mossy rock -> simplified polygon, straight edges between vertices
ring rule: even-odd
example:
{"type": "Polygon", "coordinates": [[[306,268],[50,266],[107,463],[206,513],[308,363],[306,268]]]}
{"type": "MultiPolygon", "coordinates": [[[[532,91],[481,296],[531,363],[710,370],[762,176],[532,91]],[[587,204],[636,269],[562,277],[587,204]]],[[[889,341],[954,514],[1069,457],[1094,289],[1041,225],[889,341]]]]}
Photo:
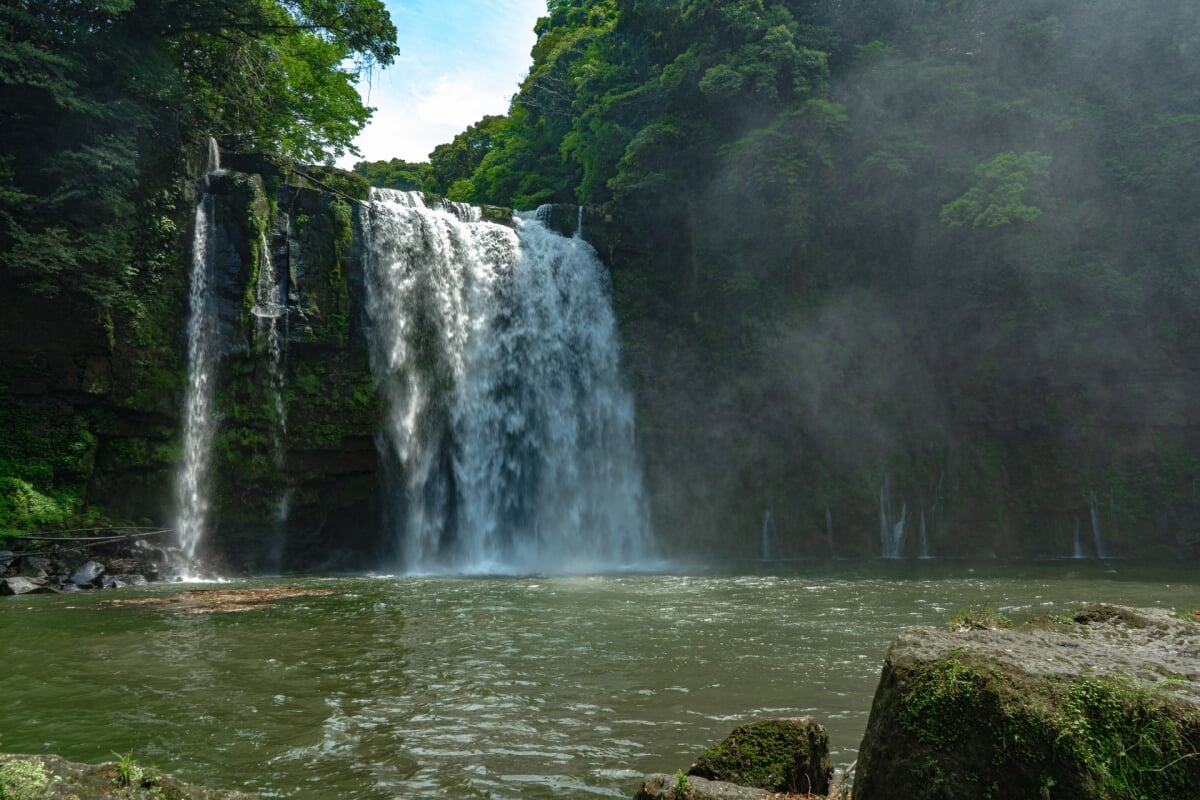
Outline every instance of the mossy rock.
{"type": "Polygon", "coordinates": [[[116,797],[122,800],[253,800],[254,796],[237,791],[210,789],[185,783],[174,777],[132,762],[123,764],[107,763],[94,765],[72,762],[55,755],[28,755],[0,754],[0,800],[105,800],[116,797]]]}
{"type": "Polygon", "coordinates": [[[1132,609],[1101,603],[1087,603],[1075,612],[1072,618],[1075,623],[1082,624],[1123,624],[1133,628],[1145,628],[1149,623],[1146,618],[1132,609]]]}
{"type": "Polygon", "coordinates": [[[689,775],[777,792],[827,793],[832,773],[826,729],[810,717],[762,721],[736,727],[725,740],[703,752],[689,771],[689,775]]]}
{"type": "Polygon", "coordinates": [[[290,181],[293,185],[301,185],[310,184],[314,188],[321,190],[329,190],[353,200],[366,200],[370,190],[369,182],[360,175],[334,167],[317,165],[297,165],[293,169],[290,181]]]}
{"type": "Polygon", "coordinates": [[[1124,800],[1128,798],[1200,799],[1200,670],[1196,669],[1200,630],[1166,609],[1132,609],[1090,603],[1074,613],[1008,630],[976,630],[953,633],[917,627],[903,631],[889,650],[860,752],[854,790],[856,800],[912,796],[941,800],[993,800],[997,798],[1052,798],[1056,800],[1124,800]]]}
{"type": "Polygon", "coordinates": [[[495,223],[509,227],[513,227],[513,212],[511,208],[491,205],[480,206],[482,220],[495,223]]]}

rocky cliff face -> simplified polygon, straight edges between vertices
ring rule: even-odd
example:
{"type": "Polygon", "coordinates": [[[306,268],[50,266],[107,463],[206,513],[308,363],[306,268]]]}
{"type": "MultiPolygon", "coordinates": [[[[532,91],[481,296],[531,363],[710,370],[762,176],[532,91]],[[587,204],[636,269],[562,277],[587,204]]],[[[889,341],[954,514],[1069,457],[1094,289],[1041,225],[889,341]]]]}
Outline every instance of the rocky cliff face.
{"type": "MultiPolygon", "coordinates": [[[[824,301],[808,316],[767,332],[738,328],[746,309],[722,316],[728,297],[693,297],[688,276],[705,265],[696,230],[642,232],[628,219],[587,209],[583,234],[612,265],[614,304],[622,333],[624,364],[638,396],[638,436],[654,523],[667,555],[755,558],[896,557],[1194,557],[1200,553],[1200,467],[1194,377],[1164,355],[1148,354],[1142,374],[1089,373],[1086,364],[1017,381],[1001,379],[1022,369],[1001,363],[962,363],[961,353],[914,350],[910,343],[937,322],[905,314],[903,299],[863,294],[824,301]]],[[[380,466],[374,443],[379,407],[365,348],[362,253],[355,218],[368,187],[353,175],[290,165],[268,157],[226,155],[225,174],[211,176],[222,343],[214,408],[221,419],[215,445],[211,544],[237,566],[253,571],[309,564],[314,554],[346,566],[371,562],[380,513],[380,466]],[[261,295],[272,274],[281,312],[268,324],[261,295]]],[[[103,308],[67,290],[53,300],[21,292],[0,311],[0,526],[43,527],[103,520],[171,524],[186,371],[187,264],[199,184],[194,178],[177,183],[174,216],[164,219],[136,299],[122,308],[103,308]]],[[[545,207],[548,225],[571,236],[581,220],[577,206],[545,207]]]]}
{"type": "MultiPolygon", "coordinates": [[[[1171,558],[1200,556],[1200,459],[1200,418],[1194,398],[1200,390],[1189,339],[1152,343],[1136,330],[1120,341],[1065,331],[1065,322],[1046,331],[1007,327],[953,307],[953,286],[922,287],[919,277],[888,273],[864,282],[839,273],[819,274],[803,253],[790,254],[796,280],[813,280],[800,307],[788,308],[752,278],[753,267],[777,241],[765,235],[716,261],[713,248],[705,246],[704,228],[721,224],[716,216],[655,228],[623,209],[611,209],[616,221],[608,229],[616,311],[622,326],[625,363],[638,396],[639,439],[656,526],[662,531],[687,531],[673,542],[683,551],[753,559],[918,557],[1171,558]],[[966,317],[971,334],[957,332],[966,317]]],[[[1005,296],[1016,307],[1037,302],[1005,296]]]]}
{"type": "MultiPolygon", "coordinates": [[[[222,353],[218,372],[216,409],[220,422],[215,443],[212,530],[208,546],[238,568],[254,571],[303,568],[360,567],[369,559],[378,525],[379,462],[374,445],[378,409],[363,337],[363,272],[354,236],[356,197],[315,187],[263,159],[233,159],[234,170],[210,183],[220,211],[217,253],[229,261],[218,265],[222,353]],[[255,172],[236,172],[238,166],[255,172]]],[[[365,186],[342,187],[365,194],[365,186]]]]}
{"type": "MultiPolygon", "coordinates": [[[[354,237],[354,197],[295,176],[287,163],[260,157],[230,157],[226,169],[205,181],[212,198],[212,242],[220,347],[214,404],[219,421],[214,450],[210,551],[221,553],[233,569],[255,570],[360,564],[369,556],[377,522],[378,460],[373,443],[377,406],[362,335],[362,268],[354,237]],[[279,314],[272,325],[264,324],[260,280],[273,273],[278,286],[279,314]]],[[[181,183],[171,247],[175,264],[128,310],[113,312],[67,293],[51,301],[27,294],[6,303],[0,329],[0,475],[5,475],[0,500],[0,524],[48,527],[70,523],[136,521],[171,524],[186,365],[187,272],[181,265],[190,261],[191,215],[200,187],[181,183]]],[[[337,188],[365,195],[366,187],[349,182],[337,188]]]]}

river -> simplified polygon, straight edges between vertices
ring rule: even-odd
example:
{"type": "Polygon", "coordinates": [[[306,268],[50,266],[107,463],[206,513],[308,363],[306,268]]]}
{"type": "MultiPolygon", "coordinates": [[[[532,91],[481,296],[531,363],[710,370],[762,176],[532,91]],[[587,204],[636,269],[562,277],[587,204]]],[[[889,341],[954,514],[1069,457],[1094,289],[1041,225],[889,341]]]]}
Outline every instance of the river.
{"type": "Polygon", "coordinates": [[[297,585],[333,590],[334,595],[283,600],[270,610],[186,617],[162,607],[113,605],[111,601],[171,593],[174,585],[92,594],[6,598],[0,603],[4,696],[0,749],[9,752],[54,752],[81,761],[112,760],[118,751],[192,781],[286,798],[490,798],[631,797],[643,772],[674,772],[742,721],[811,713],[828,726],[836,763],[854,760],[888,642],[905,625],[941,625],[962,607],[987,603],[1018,620],[1035,614],[1062,613],[1087,600],[1200,608],[1200,578],[1192,567],[1146,567],[1114,560],[1020,564],[947,562],[808,562],[779,568],[748,564],[744,574],[638,574],[589,577],[418,578],[378,576],[257,580],[229,586],[297,585]]]}

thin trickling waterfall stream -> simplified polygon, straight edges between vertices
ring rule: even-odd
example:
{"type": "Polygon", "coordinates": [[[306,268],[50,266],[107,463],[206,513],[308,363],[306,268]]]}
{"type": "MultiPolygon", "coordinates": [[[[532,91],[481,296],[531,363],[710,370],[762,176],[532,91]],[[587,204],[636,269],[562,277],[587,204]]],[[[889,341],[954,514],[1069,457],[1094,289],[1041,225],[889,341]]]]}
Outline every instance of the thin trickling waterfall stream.
{"type": "MultiPolygon", "coordinates": [[[[194,559],[206,526],[210,506],[207,483],[215,425],[212,407],[216,364],[219,353],[217,314],[212,257],[214,201],[206,186],[196,206],[189,289],[189,313],[187,325],[187,380],[183,417],[182,458],[176,477],[176,529],[180,547],[189,561],[194,559]]],[[[219,154],[215,141],[210,139],[207,177],[221,172],[219,154]]]]}

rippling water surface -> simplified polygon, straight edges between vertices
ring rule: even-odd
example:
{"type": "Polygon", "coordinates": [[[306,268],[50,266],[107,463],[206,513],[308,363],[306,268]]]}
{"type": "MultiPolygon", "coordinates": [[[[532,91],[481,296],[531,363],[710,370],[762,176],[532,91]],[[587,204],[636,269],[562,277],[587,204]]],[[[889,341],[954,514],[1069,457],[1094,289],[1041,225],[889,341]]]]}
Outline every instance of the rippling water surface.
{"type": "Polygon", "coordinates": [[[465,579],[364,577],[251,582],[235,586],[292,584],[331,589],[335,595],[285,601],[266,611],[188,617],[155,607],[113,606],[108,601],[174,591],[163,587],[101,594],[0,599],[4,702],[0,749],[10,752],[53,752],[84,761],[111,760],[116,750],[194,781],[281,798],[358,798],[631,796],[643,771],[675,771],[740,721],[812,713],[828,726],[837,762],[854,760],[887,644],[900,628],[916,624],[939,625],[965,605],[987,602],[1018,619],[1037,613],[1065,612],[1084,600],[1200,608],[1200,580],[1192,570],[1145,568],[1118,562],[975,566],[924,563],[806,565],[785,574],[490,578],[465,579]]]}

